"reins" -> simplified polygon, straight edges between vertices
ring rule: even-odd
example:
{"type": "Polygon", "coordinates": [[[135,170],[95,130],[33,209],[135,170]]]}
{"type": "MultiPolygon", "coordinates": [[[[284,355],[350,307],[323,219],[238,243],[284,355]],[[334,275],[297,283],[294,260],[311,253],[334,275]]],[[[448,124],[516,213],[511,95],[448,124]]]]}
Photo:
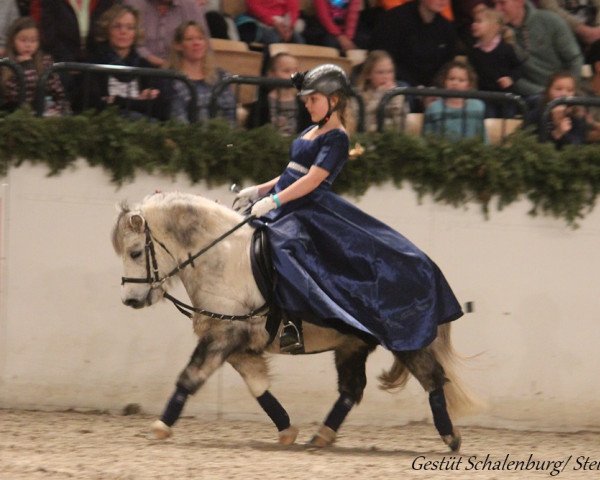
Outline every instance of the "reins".
{"type": "MultiPolygon", "coordinates": [[[[188,254],[188,258],[184,261],[180,263],[162,278],[159,275],[154,244],[155,240],[174,260],[176,260],[174,256],[162,242],[154,238],[146,220],[144,229],[145,235],[145,245],[144,245],[146,269],[147,274],[145,278],[133,277],[122,277],[121,281],[121,285],[128,283],[146,283],[150,285],[150,291],[161,287],[164,282],[178,273],[188,265],[195,266],[193,261],[250,221],[257,217],[251,215],[212,241],[200,250],[195,255],[188,254]]],[[[266,303],[260,307],[244,315],[235,315],[216,313],[189,305],[172,296],[166,292],[163,292],[163,297],[171,301],[178,310],[189,318],[192,318],[193,312],[207,316],[211,318],[225,320],[245,320],[259,315],[268,311],[268,304],[266,303]]]]}

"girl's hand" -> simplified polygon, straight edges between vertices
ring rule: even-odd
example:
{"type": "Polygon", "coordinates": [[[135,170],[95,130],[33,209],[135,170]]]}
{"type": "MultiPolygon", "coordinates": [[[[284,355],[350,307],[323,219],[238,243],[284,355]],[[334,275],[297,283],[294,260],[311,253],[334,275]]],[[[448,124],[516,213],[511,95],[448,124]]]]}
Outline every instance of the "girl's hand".
{"type": "Polygon", "coordinates": [[[277,208],[278,208],[276,203],[272,196],[268,196],[263,198],[257,202],[253,205],[250,214],[257,217],[261,217],[265,215],[269,212],[277,208]]]}
{"type": "Polygon", "coordinates": [[[258,186],[251,186],[243,189],[237,194],[234,200],[232,208],[237,211],[242,211],[246,209],[250,204],[254,202],[258,199],[260,195],[258,186]]]}
{"type": "Polygon", "coordinates": [[[498,78],[497,82],[500,88],[505,89],[506,89],[512,86],[514,82],[513,82],[512,78],[508,76],[506,76],[498,78]]]}

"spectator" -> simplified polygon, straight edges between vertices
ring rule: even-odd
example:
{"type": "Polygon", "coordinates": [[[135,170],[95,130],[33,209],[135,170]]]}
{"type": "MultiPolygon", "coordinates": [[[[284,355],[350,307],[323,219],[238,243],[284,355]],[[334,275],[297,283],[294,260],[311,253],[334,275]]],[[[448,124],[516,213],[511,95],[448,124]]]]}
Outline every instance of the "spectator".
{"type": "MultiPolygon", "coordinates": [[[[296,88],[292,86],[288,88],[260,89],[257,102],[251,107],[247,125],[250,128],[270,123],[283,135],[290,135],[302,132],[310,125],[310,119],[306,109],[298,97],[296,88]]],[[[299,70],[297,58],[287,52],[281,52],[270,58],[266,73],[270,78],[288,79],[299,70]]]]}
{"type": "Polygon", "coordinates": [[[41,32],[42,48],[53,56],[55,62],[86,62],[93,53],[96,47],[94,27],[99,17],[114,4],[116,0],[92,0],[85,2],[78,0],[41,0],[40,28],[41,32]]]}
{"type": "Polygon", "coordinates": [[[522,76],[515,84],[515,92],[523,96],[528,96],[530,101],[543,92],[550,78],[555,72],[565,70],[571,72],[575,78],[579,78],[583,61],[582,53],[573,34],[566,23],[555,13],[535,8],[528,0],[495,0],[495,8],[502,13],[505,21],[514,30],[516,49],[521,49],[526,56],[522,66],[522,76]]]}
{"type": "MultiPolygon", "coordinates": [[[[521,60],[517,57],[514,47],[503,39],[503,18],[501,13],[484,7],[476,13],[472,28],[473,36],[477,41],[468,51],[468,57],[477,74],[479,89],[485,91],[492,91],[508,93],[513,92],[513,85],[520,76],[521,60]]],[[[486,117],[496,117],[500,116],[511,117],[515,114],[514,105],[511,109],[507,103],[502,115],[498,115],[503,104],[496,105],[488,102],[486,106],[486,117]]]]}
{"type": "Polygon", "coordinates": [[[205,17],[204,6],[200,6],[197,0],[123,0],[123,4],[132,6],[140,12],[141,26],[144,36],[138,47],[138,53],[156,67],[162,67],[167,66],[171,43],[177,28],[185,21],[194,21],[200,25],[204,32],[209,32],[205,17]]]}
{"type": "MultiPolygon", "coordinates": [[[[484,127],[485,104],[477,99],[456,98],[437,99],[429,104],[425,112],[424,127],[424,133],[440,134],[452,140],[469,137],[486,138],[484,127]]],[[[466,91],[477,89],[477,81],[475,72],[469,65],[459,61],[451,61],[443,67],[439,75],[440,87],[451,90],[466,91]]]]}
{"type": "MultiPolygon", "coordinates": [[[[83,93],[81,99],[83,107],[90,106],[99,110],[112,106],[116,106],[121,114],[128,118],[136,119],[152,117],[163,120],[168,118],[168,109],[161,97],[161,86],[163,91],[165,87],[154,79],[146,78],[139,78],[126,74],[113,74],[109,75],[95,74],[90,84],[89,104],[83,93]]],[[[151,64],[139,55],[136,50],[136,46],[141,34],[139,12],[129,5],[114,5],[102,15],[98,23],[98,34],[97,38],[99,45],[97,51],[90,63],[128,67],[150,68],[151,64]]]]}
{"type": "Polygon", "coordinates": [[[430,86],[437,71],[446,63],[454,57],[456,46],[456,34],[452,24],[439,13],[447,6],[449,0],[416,0],[391,9],[384,12],[371,37],[371,49],[381,49],[387,51],[394,60],[396,68],[396,78],[413,86],[430,86]]]}
{"type": "Polygon", "coordinates": [[[361,8],[362,0],[314,0],[313,4],[316,15],[306,17],[306,25],[303,34],[307,42],[311,44],[327,46],[339,49],[344,52],[357,48],[354,41],[361,8]]]}
{"type": "Polygon", "coordinates": [[[474,21],[476,13],[481,9],[486,7],[493,8],[493,0],[451,0],[452,11],[454,19],[453,23],[459,38],[465,49],[470,47],[476,42],[472,35],[471,25],[474,21]]]}
{"type": "Polygon", "coordinates": [[[588,46],[595,42],[600,40],[600,0],[538,0],[538,4],[539,8],[546,9],[558,14],[569,26],[583,45],[588,46]]]}
{"type": "Polygon", "coordinates": [[[534,126],[534,131],[543,139],[545,135],[549,133],[549,137],[559,149],[568,144],[583,144],[586,139],[587,129],[586,110],[580,106],[558,105],[551,110],[547,123],[544,123],[543,113],[550,102],[559,98],[567,98],[575,96],[577,85],[577,78],[569,72],[559,72],[552,75],[536,108],[529,113],[526,120],[526,125],[534,126]]]}
{"type": "MultiPolygon", "coordinates": [[[[376,114],[377,108],[384,94],[388,91],[399,86],[395,78],[395,69],[391,56],[383,50],[374,50],[369,53],[358,77],[356,85],[358,92],[363,98],[365,110],[365,131],[372,132],[377,130],[377,121],[376,114]]],[[[384,113],[384,127],[396,126],[401,125],[403,118],[408,112],[408,105],[403,95],[398,95],[391,98],[386,105],[384,113]]]]}
{"type": "Polygon", "coordinates": [[[249,43],[254,42],[259,42],[265,44],[286,42],[287,43],[304,43],[304,39],[295,29],[300,12],[299,7],[299,0],[246,0],[247,13],[236,18],[236,23],[241,39],[249,43]]]}
{"type": "Polygon", "coordinates": [[[0,57],[4,57],[6,53],[7,37],[10,27],[17,18],[19,18],[19,11],[15,2],[15,0],[0,0],[0,57]]]}
{"type": "Polygon", "coordinates": [[[211,38],[219,38],[224,39],[239,40],[239,35],[236,27],[231,17],[224,15],[221,11],[221,0],[196,0],[199,6],[203,8],[205,12],[206,23],[207,23],[211,38]]]}
{"type": "MultiPolygon", "coordinates": [[[[379,4],[386,10],[402,5],[408,2],[414,0],[379,0],[379,4]]],[[[449,1],[445,8],[440,12],[447,20],[452,21],[454,20],[453,7],[449,1]]],[[[482,1],[478,0],[476,1],[482,1]]]]}
{"type": "MultiPolygon", "coordinates": [[[[209,119],[209,112],[211,92],[214,85],[225,77],[226,73],[215,65],[213,53],[208,44],[209,39],[200,23],[193,20],[182,23],[176,30],[172,43],[169,68],[184,73],[195,86],[198,99],[197,107],[198,111],[198,120],[203,121],[209,119]]],[[[188,121],[188,106],[191,98],[187,87],[180,82],[174,82],[171,98],[171,117],[183,121],[188,121]]],[[[235,122],[236,102],[232,91],[228,88],[218,97],[217,103],[218,108],[230,122],[235,122]]]]}
{"type": "MultiPolygon", "coordinates": [[[[25,77],[25,100],[32,108],[35,99],[35,95],[39,78],[53,63],[52,56],[43,53],[40,49],[40,34],[37,24],[32,17],[20,17],[13,22],[8,32],[6,51],[8,58],[19,64],[23,70],[25,77]]],[[[43,114],[47,116],[61,115],[69,112],[69,105],[66,99],[64,90],[58,75],[51,75],[46,86],[46,92],[50,101],[46,103],[46,110],[43,114]]],[[[6,69],[3,73],[3,84],[5,91],[5,97],[9,108],[17,106],[19,86],[13,73],[6,69]]]]}
{"type": "Polygon", "coordinates": [[[16,3],[18,7],[21,16],[30,16],[31,14],[31,4],[34,3],[30,0],[17,0],[16,3]]]}
{"type": "MultiPolygon", "coordinates": [[[[590,46],[588,53],[588,60],[591,66],[592,72],[592,77],[582,82],[581,87],[582,93],[586,96],[593,98],[600,99],[600,42],[596,42],[590,46]]],[[[591,142],[600,142],[600,106],[589,107],[588,126],[589,126],[587,139],[591,142]]]]}

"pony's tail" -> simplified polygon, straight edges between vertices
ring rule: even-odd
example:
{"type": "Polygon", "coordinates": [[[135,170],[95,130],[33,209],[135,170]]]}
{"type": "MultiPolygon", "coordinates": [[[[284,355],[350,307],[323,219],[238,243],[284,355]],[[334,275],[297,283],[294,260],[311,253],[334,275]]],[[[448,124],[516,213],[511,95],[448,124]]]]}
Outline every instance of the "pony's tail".
{"type": "MultiPolygon", "coordinates": [[[[431,345],[431,351],[443,368],[448,382],[443,386],[449,414],[455,418],[480,411],[484,406],[483,402],[474,395],[463,383],[456,372],[457,368],[465,358],[460,356],[453,348],[450,335],[450,322],[438,327],[438,335],[431,345]]],[[[389,371],[385,371],[378,377],[381,389],[392,392],[402,389],[407,383],[410,372],[396,356],[394,362],[389,371]]]]}

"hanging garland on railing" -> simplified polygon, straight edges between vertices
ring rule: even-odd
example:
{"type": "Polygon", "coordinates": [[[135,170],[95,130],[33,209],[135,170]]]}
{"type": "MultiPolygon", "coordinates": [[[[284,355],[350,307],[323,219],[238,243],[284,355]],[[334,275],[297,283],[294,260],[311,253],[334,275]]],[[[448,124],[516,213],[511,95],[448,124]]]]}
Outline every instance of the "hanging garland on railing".
{"type": "MultiPolygon", "coordinates": [[[[442,139],[407,136],[389,132],[382,134],[359,134],[352,139],[352,144],[361,144],[335,184],[338,192],[359,196],[371,186],[392,180],[399,188],[410,184],[420,196],[429,195],[436,201],[458,206],[477,201],[487,216],[490,206],[501,208],[520,198],[528,198],[532,205],[531,213],[560,217],[573,227],[592,209],[600,189],[600,145],[574,146],[558,151],[550,144],[541,144],[531,135],[521,132],[510,137],[503,145],[489,146],[478,140],[465,140],[453,143],[442,139]]],[[[83,156],[91,166],[100,166],[110,172],[112,180],[118,184],[132,180],[138,170],[169,175],[185,172],[193,182],[204,181],[215,186],[231,182],[246,183],[263,181],[279,173],[287,162],[290,139],[280,135],[268,126],[246,131],[230,128],[226,123],[216,120],[204,124],[188,125],[173,122],[159,123],[126,120],[110,110],[97,114],[53,118],[37,118],[25,109],[0,118],[0,174],[5,175],[10,167],[17,167],[23,161],[47,164],[51,175],[57,175],[83,156]]]]}

